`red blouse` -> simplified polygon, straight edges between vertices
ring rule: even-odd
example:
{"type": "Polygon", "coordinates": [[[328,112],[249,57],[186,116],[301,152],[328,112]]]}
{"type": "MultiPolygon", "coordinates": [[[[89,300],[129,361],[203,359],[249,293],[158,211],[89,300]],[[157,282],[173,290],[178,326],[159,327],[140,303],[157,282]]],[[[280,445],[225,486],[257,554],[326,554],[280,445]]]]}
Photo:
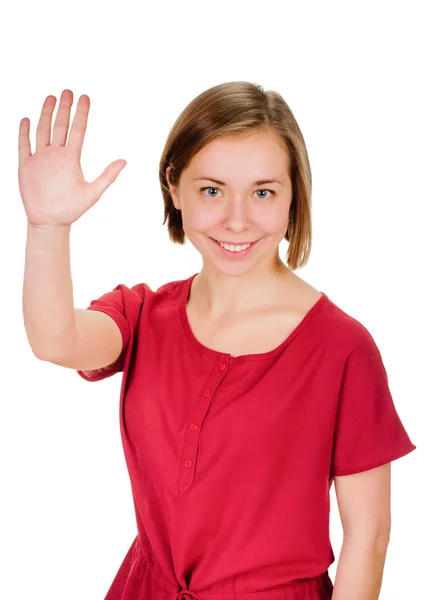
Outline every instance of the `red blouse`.
{"type": "MultiPolygon", "coordinates": [[[[258,591],[266,591],[324,574],[335,559],[329,537],[330,488],[334,477],[368,470],[398,459],[415,449],[394,407],[381,354],[367,328],[338,307],[324,293],[285,340],[272,351],[235,357],[206,347],[194,337],[185,309],[194,275],[185,280],[170,282],[153,291],[145,282],[129,288],[123,284],[93,301],[87,309],[102,311],[113,318],[122,332],[123,350],[116,364],[93,371],[77,371],[86,381],[98,381],[123,371],[120,398],[120,428],[137,521],[138,532],[105,598],[109,600],[152,600],[159,598],[199,597],[227,598],[258,591]]],[[[302,597],[275,595],[274,599],[302,597]]]]}

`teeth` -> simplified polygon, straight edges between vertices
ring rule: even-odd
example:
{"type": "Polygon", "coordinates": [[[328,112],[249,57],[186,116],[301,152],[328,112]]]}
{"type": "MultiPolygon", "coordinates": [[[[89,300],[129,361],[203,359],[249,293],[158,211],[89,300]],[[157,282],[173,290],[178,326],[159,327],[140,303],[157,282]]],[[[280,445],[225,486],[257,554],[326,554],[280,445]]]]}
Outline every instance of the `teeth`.
{"type": "Polygon", "coordinates": [[[239,252],[244,250],[248,248],[251,244],[239,245],[233,246],[235,245],[229,245],[218,242],[224,249],[235,252],[239,252]]]}

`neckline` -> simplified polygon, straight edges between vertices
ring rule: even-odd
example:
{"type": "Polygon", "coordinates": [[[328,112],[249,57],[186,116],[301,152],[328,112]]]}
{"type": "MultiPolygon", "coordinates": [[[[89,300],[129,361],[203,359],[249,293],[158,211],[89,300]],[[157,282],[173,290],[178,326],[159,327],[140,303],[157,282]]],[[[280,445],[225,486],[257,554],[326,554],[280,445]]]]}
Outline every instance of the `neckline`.
{"type": "Polygon", "coordinates": [[[203,353],[211,357],[230,360],[232,362],[242,362],[252,360],[258,360],[271,358],[283,351],[286,347],[311,320],[320,308],[328,301],[328,297],[325,293],[321,291],[322,296],[317,301],[310,309],[299,323],[291,332],[285,340],[275,348],[267,352],[233,356],[229,353],[220,352],[208,347],[200,342],[194,334],[189,322],[186,308],[192,285],[193,279],[200,273],[195,273],[183,282],[182,289],[179,298],[179,305],[180,315],[185,334],[191,343],[199,350],[203,353]]]}

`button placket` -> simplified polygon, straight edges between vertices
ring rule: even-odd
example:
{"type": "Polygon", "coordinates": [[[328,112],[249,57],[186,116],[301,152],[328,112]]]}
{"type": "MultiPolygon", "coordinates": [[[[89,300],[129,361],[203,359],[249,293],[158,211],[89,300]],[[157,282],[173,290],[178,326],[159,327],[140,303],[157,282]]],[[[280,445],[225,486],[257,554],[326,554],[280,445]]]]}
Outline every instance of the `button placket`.
{"type": "Polygon", "coordinates": [[[194,476],[198,452],[198,445],[200,426],[208,411],[211,400],[217,389],[225,377],[228,371],[228,366],[231,362],[229,357],[226,355],[219,358],[207,383],[207,387],[201,393],[201,397],[209,400],[206,402],[198,402],[192,420],[186,429],[182,460],[178,479],[179,493],[182,496],[192,484],[194,476]]]}

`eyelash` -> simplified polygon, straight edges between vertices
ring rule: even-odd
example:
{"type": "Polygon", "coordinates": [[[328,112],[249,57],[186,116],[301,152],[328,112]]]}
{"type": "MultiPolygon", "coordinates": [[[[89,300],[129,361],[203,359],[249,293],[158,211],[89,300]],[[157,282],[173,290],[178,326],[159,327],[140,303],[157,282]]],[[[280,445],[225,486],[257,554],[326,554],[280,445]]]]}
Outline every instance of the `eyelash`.
{"type": "MultiPolygon", "coordinates": [[[[276,195],[276,192],[272,190],[263,188],[259,188],[259,189],[255,191],[266,191],[270,192],[273,196],[276,195]]],[[[200,190],[201,192],[206,190],[209,189],[219,189],[219,188],[212,186],[207,186],[209,187],[204,187],[200,188],[200,190]]],[[[216,197],[207,196],[210,198],[214,198],[216,197]]],[[[268,199],[266,198],[260,198],[263,199],[268,199]]]]}

